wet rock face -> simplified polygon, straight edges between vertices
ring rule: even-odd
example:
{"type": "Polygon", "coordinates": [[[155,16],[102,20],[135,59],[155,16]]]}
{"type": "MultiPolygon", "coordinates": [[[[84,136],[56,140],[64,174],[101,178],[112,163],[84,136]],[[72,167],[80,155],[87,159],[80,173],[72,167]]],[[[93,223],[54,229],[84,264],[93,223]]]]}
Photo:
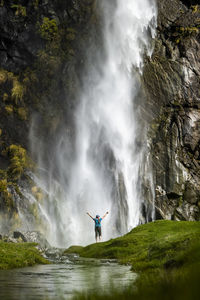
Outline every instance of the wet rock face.
{"type": "Polygon", "coordinates": [[[150,127],[148,135],[153,168],[153,176],[155,187],[155,201],[157,212],[162,218],[180,220],[200,220],[200,91],[199,87],[200,81],[200,8],[198,1],[158,0],[158,18],[157,37],[155,41],[155,47],[153,55],[151,59],[147,61],[144,71],[144,81],[148,105],[148,119],[150,123],[150,127]]]}

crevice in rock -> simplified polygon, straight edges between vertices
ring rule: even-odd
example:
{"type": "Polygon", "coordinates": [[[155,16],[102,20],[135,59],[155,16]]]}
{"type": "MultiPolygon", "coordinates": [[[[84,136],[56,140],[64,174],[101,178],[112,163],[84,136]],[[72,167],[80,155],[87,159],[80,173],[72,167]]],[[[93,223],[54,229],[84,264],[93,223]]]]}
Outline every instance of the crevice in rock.
{"type": "Polygon", "coordinates": [[[168,193],[166,194],[168,199],[177,199],[181,197],[182,196],[178,194],[173,192],[168,193]]]}
{"type": "Polygon", "coordinates": [[[180,0],[186,7],[190,8],[192,6],[190,5],[195,5],[200,4],[200,1],[198,0],[180,0]]]}

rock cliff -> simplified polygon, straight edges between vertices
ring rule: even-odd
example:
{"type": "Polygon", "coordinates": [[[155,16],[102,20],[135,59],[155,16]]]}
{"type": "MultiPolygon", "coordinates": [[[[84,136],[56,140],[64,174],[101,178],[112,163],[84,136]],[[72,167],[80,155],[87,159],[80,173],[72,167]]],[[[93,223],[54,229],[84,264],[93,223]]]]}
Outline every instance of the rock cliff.
{"type": "MultiPolygon", "coordinates": [[[[97,48],[101,40],[101,26],[97,2],[93,0],[70,0],[66,1],[58,0],[53,1],[47,0],[1,0],[0,5],[0,142],[0,219],[0,223],[6,231],[12,223],[20,225],[19,213],[24,209],[29,213],[28,217],[36,228],[40,218],[37,208],[39,202],[43,201],[44,193],[35,183],[31,174],[35,169],[35,163],[37,159],[37,152],[31,152],[29,135],[32,134],[32,142],[36,145],[33,149],[43,150],[43,160],[47,163],[54,158],[54,148],[51,144],[56,143],[56,137],[65,123],[66,135],[70,135],[73,143],[74,128],[73,123],[73,115],[77,102],[78,91],[82,84],[82,73],[88,61],[86,48],[94,47],[95,39],[97,48]],[[26,190],[35,197],[30,200],[26,200],[26,190]]],[[[200,77],[200,8],[198,1],[162,0],[157,0],[158,8],[158,20],[157,33],[152,57],[145,59],[144,75],[142,79],[146,97],[143,118],[147,120],[149,153],[152,159],[153,187],[155,194],[156,217],[179,220],[200,220],[200,214],[200,95],[199,85],[200,77]]]]}
{"type": "Polygon", "coordinates": [[[200,8],[198,1],[158,0],[158,17],[157,36],[155,40],[155,47],[152,57],[146,61],[144,72],[144,83],[147,96],[147,102],[148,108],[146,112],[149,123],[148,141],[152,158],[152,166],[155,195],[155,202],[157,214],[157,218],[162,218],[180,220],[200,220],[200,99],[200,92],[199,88],[200,80],[200,8]]]}

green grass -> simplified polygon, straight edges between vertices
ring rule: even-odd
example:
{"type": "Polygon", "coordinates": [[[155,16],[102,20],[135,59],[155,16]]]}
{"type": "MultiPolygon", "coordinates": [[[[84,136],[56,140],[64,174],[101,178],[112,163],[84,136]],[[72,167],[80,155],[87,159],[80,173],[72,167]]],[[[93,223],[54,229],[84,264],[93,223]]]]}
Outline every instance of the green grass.
{"type": "Polygon", "coordinates": [[[194,263],[198,259],[200,262],[200,222],[190,222],[182,221],[184,222],[167,221],[161,220],[163,221],[157,221],[136,227],[129,233],[122,237],[116,239],[112,239],[107,242],[94,244],[87,246],[88,247],[73,246],[66,250],[65,253],[76,253],[83,257],[100,258],[113,258],[117,259],[122,263],[128,263],[132,265],[132,270],[137,272],[146,271],[156,271],[162,268],[172,268],[194,263]],[[191,255],[194,252],[199,254],[191,255]],[[194,251],[194,249],[198,249],[199,251],[194,251]]]}
{"type": "Polygon", "coordinates": [[[34,243],[7,243],[0,241],[0,269],[6,269],[19,268],[28,266],[32,266],[36,264],[47,264],[49,263],[46,259],[42,257],[40,253],[36,248],[36,244],[34,243]]]}
{"type": "Polygon", "coordinates": [[[73,299],[82,300],[101,300],[106,299],[110,300],[127,299],[150,300],[171,299],[182,300],[199,299],[200,257],[200,222],[189,222],[185,221],[181,222],[169,221],[162,220],[139,226],[124,236],[104,243],[94,244],[85,247],[73,246],[66,250],[65,253],[76,253],[83,257],[102,258],[116,258],[122,263],[128,263],[132,266],[132,270],[140,275],[132,287],[124,291],[120,292],[113,291],[109,294],[93,293],[82,295],[78,295],[73,299]]]}

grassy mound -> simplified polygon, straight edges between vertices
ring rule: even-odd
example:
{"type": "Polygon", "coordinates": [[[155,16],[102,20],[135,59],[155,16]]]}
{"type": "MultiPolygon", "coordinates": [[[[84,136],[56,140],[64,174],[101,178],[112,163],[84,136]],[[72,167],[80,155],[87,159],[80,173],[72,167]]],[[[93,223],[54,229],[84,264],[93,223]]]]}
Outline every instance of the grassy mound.
{"type": "Polygon", "coordinates": [[[87,246],[88,247],[73,246],[66,250],[65,253],[76,253],[83,257],[100,258],[116,258],[122,263],[128,263],[132,265],[132,269],[137,272],[144,271],[154,271],[162,268],[166,269],[185,265],[195,263],[200,260],[200,222],[192,222],[182,221],[184,222],[167,221],[161,220],[163,221],[157,221],[139,226],[134,229],[129,233],[122,237],[116,239],[112,239],[107,242],[94,244],[87,246]]]}
{"type": "Polygon", "coordinates": [[[6,269],[19,268],[28,266],[32,266],[36,264],[47,264],[49,263],[46,259],[42,257],[39,251],[35,248],[36,244],[34,243],[16,243],[18,244],[10,243],[0,242],[0,269],[6,269]]]}
{"type": "Polygon", "coordinates": [[[158,299],[199,299],[200,259],[200,222],[184,222],[166,221],[162,220],[139,226],[124,236],[107,242],[97,244],[93,244],[86,247],[73,246],[66,250],[65,253],[76,253],[83,257],[104,258],[116,258],[122,263],[128,263],[132,265],[132,270],[140,274],[134,286],[134,287],[120,293],[113,292],[109,295],[94,294],[77,296],[76,299],[140,299],[140,300],[147,299],[151,300],[158,299]]]}

